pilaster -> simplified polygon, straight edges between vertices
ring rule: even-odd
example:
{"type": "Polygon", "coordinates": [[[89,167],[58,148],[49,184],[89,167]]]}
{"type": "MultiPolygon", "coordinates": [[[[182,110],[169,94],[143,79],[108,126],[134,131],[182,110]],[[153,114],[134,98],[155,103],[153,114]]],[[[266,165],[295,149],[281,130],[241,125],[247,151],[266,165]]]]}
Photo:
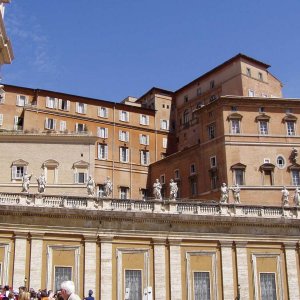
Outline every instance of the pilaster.
{"type": "Polygon", "coordinates": [[[246,245],[247,247],[247,242],[235,242],[236,246],[237,267],[238,281],[238,283],[240,287],[240,299],[249,299],[249,286],[248,265],[248,259],[247,250],[246,245]]]}

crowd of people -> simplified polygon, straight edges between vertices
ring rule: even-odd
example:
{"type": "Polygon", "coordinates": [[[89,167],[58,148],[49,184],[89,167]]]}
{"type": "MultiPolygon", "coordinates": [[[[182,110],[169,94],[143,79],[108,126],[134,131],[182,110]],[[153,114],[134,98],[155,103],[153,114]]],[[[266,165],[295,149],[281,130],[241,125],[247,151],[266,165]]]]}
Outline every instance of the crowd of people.
{"type": "MultiPolygon", "coordinates": [[[[28,291],[27,288],[23,286],[18,289],[19,290],[14,290],[7,285],[3,287],[1,285],[0,296],[0,300],[82,300],[75,292],[75,286],[73,281],[65,281],[61,283],[61,289],[55,292],[51,290],[47,291],[46,289],[44,290],[41,289],[37,291],[31,288],[28,291]]],[[[93,291],[89,289],[89,295],[83,300],[94,300],[93,291]]]]}

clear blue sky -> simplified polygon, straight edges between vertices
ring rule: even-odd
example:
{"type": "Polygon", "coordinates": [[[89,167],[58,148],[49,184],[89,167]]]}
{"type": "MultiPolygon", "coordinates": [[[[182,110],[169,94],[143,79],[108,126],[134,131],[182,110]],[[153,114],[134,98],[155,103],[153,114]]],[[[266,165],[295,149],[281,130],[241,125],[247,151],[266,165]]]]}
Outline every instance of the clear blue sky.
{"type": "Polygon", "coordinates": [[[14,49],[15,59],[12,65],[4,66],[1,71],[4,83],[29,87],[53,90],[118,102],[127,96],[140,96],[153,86],[171,90],[175,90],[240,52],[272,65],[269,71],[284,83],[284,97],[300,97],[300,0],[228,0],[203,1],[199,0],[76,0],[12,0],[11,4],[7,5],[5,21],[14,49]]]}

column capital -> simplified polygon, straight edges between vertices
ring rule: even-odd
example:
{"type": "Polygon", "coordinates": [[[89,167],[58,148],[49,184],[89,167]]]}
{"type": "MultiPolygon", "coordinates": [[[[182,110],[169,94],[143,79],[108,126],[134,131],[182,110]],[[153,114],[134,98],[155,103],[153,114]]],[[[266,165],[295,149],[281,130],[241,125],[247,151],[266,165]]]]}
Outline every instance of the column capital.
{"type": "Polygon", "coordinates": [[[159,238],[154,237],[153,239],[152,237],[152,241],[154,245],[166,245],[166,240],[167,242],[166,238],[162,238],[158,237],[159,238]]]}
{"type": "Polygon", "coordinates": [[[87,243],[97,243],[98,239],[98,237],[94,235],[92,236],[88,236],[84,235],[84,242],[87,243]]]}
{"type": "Polygon", "coordinates": [[[14,231],[14,239],[27,239],[28,237],[28,232],[24,232],[14,231]]]}
{"type": "Polygon", "coordinates": [[[172,246],[180,246],[181,242],[182,242],[182,239],[176,238],[168,238],[169,245],[172,246]]]}
{"type": "Polygon", "coordinates": [[[287,249],[292,250],[296,250],[298,243],[297,241],[287,241],[289,242],[284,242],[284,248],[287,249]]]}
{"type": "Polygon", "coordinates": [[[44,233],[41,233],[37,232],[39,233],[34,232],[30,232],[30,239],[33,240],[42,240],[44,237],[44,233]]]}
{"type": "Polygon", "coordinates": [[[248,243],[247,241],[234,241],[236,246],[236,248],[246,248],[248,243]]]}
{"type": "Polygon", "coordinates": [[[219,242],[222,248],[228,247],[226,248],[232,248],[233,245],[233,241],[231,240],[219,240],[219,242]]]}
{"type": "Polygon", "coordinates": [[[112,243],[114,236],[100,236],[100,243],[112,243]]]}

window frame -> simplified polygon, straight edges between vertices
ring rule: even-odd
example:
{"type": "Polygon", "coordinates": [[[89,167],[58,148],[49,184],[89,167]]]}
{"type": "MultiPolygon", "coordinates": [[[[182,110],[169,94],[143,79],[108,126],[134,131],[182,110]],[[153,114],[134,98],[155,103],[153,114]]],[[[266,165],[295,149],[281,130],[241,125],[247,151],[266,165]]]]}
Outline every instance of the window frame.
{"type": "Polygon", "coordinates": [[[108,158],[108,145],[105,143],[98,143],[97,146],[97,158],[100,160],[107,160],[108,158]]]}
{"type": "Polygon", "coordinates": [[[124,110],[120,110],[119,113],[119,121],[125,122],[129,122],[130,118],[129,112],[124,110]]]}
{"type": "Polygon", "coordinates": [[[216,123],[212,123],[208,125],[207,124],[208,139],[211,140],[216,138],[216,123]]]}
{"type": "Polygon", "coordinates": [[[103,106],[99,106],[101,107],[98,107],[98,117],[104,118],[108,118],[109,115],[108,108],[103,106]]]}
{"type": "Polygon", "coordinates": [[[129,149],[128,147],[120,146],[119,149],[119,161],[122,163],[129,163],[130,159],[129,157],[130,157],[129,149]]]}

